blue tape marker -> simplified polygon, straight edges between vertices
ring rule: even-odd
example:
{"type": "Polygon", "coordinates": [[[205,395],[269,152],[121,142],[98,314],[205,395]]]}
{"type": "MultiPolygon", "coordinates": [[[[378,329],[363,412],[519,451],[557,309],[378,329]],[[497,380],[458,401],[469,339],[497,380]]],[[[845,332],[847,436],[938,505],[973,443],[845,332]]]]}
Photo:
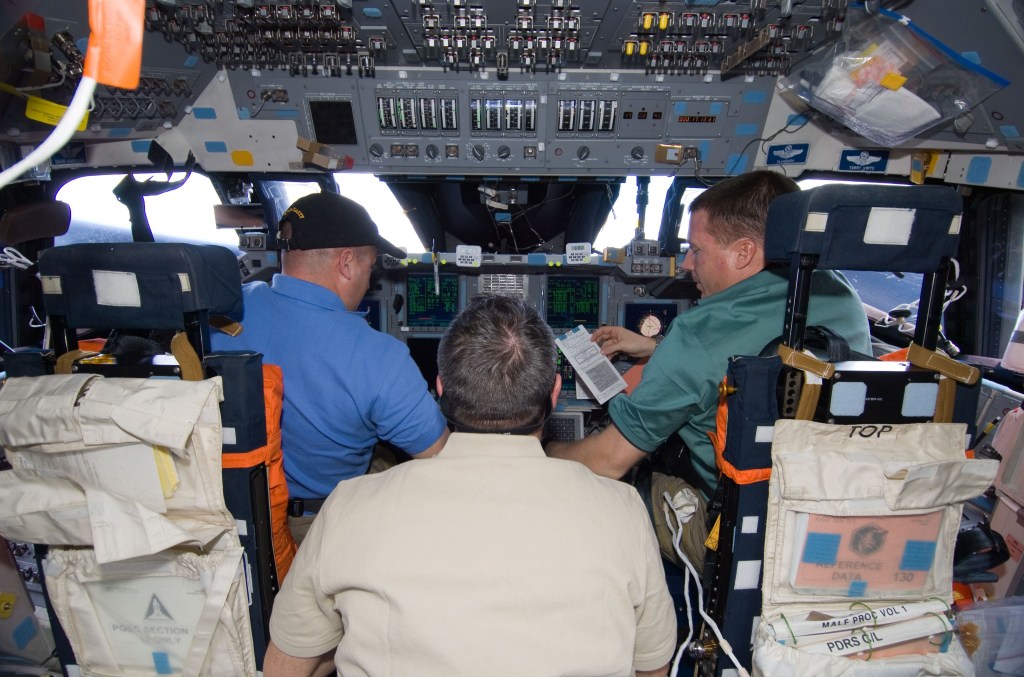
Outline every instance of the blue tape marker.
{"type": "Polygon", "coordinates": [[[280,109],[278,110],[271,111],[274,115],[272,116],[278,119],[297,119],[299,116],[299,111],[296,109],[280,109]]]}
{"type": "Polygon", "coordinates": [[[969,164],[965,179],[966,183],[983,184],[987,182],[989,175],[991,171],[992,161],[991,157],[973,157],[969,164]]]}
{"type": "Polygon", "coordinates": [[[131,148],[133,152],[140,153],[148,153],[152,142],[149,138],[144,140],[133,140],[131,143],[131,148]]]}
{"type": "Polygon", "coordinates": [[[217,119],[217,114],[215,109],[211,107],[196,107],[192,110],[194,118],[205,120],[213,120],[217,119]]]}
{"type": "Polygon", "coordinates": [[[527,263],[530,265],[546,265],[547,260],[546,255],[542,254],[536,254],[530,253],[527,258],[527,263]]]}
{"type": "Polygon", "coordinates": [[[195,55],[189,55],[184,62],[184,67],[192,68],[196,66],[199,62],[199,58],[195,55]]]}
{"type": "Polygon", "coordinates": [[[39,631],[32,616],[26,616],[14,629],[11,636],[15,643],[17,649],[22,650],[35,638],[39,631]]]}
{"type": "Polygon", "coordinates": [[[687,106],[687,101],[679,101],[674,103],[673,110],[673,114],[677,116],[685,114],[687,106]]]}
{"type": "Polygon", "coordinates": [[[373,7],[365,7],[367,8],[362,8],[362,12],[366,17],[376,19],[382,18],[382,13],[380,9],[373,7]]]}
{"type": "Polygon", "coordinates": [[[1001,125],[999,128],[1001,133],[1008,138],[1020,138],[1020,134],[1018,128],[1014,125],[1001,125]]]}
{"type": "Polygon", "coordinates": [[[735,129],[735,135],[740,136],[754,136],[758,135],[759,125],[752,123],[743,124],[737,125],[735,129]]]}
{"type": "Polygon", "coordinates": [[[806,563],[831,565],[835,564],[841,539],[841,535],[832,533],[808,532],[801,561],[806,563]]]}
{"type": "Polygon", "coordinates": [[[802,114],[790,114],[787,119],[787,127],[793,126],[797,126],[801,125],[806,124],[809,118],[802,114]]]}
{"type": "Polygon", "coordinates": [[[163,652],[153,652],[152,655],[155,671],[157,675],[173,674],[168,653],[163,652]]]}
{"type": "Polygon", "coordinates": [[[722,102],[712,102],[709,108],[709,113],[712,115],[718,115],[722,114],[724,106],[722,102]]]}
{"type": "Polygon", "coordinates": [[[863,597],[867,589],[867,582],[862,580],[856,580],[851,582],[846,596],[853,597],[863,597]]]}
{"type": "Polygon", "coordinates": [[[1024,164],[1023,162],[1018,173],[1017,182],[1017,187],[1024,188],[1024,164]]]}
{"type": "Polygon", "coordinates": [[[108,130],[108,138],[121,138],[129,136],[134,130],[130,127],[124,127],[122,128],[115,128],[108,130]]]}
{"type": "Polygon", "coordinates": [[[205,141],[204,146],[205,150],[210,153],[226,153],[228,150],[226,143],[222,141],[205,141]]]}
{"type": "Polygon", "coordinates": [[[936,549],[936,541],[926,541],[908,540],[904,548],[899,567],[901,570],[910,571],[928,571],[931,567],[933,562],[936,549]]]}
{"type": "Polygon", "coordinates": [[[269,263],[274,264],[276,265],[278,257],[276,253],[277,252],[268,252],[267,255],[267,259],[269,263]]]}
{"type": "Polygon", "coordinates": [[[970,62],[976,65],[982,65],[982,60],[979,53],[975,51],[965,51],[960,53],[961,56],[970,62]]]}
{"type": "Polygon", "coordinates": [[[745,172],[748,160],[746,155],[741,155],[735,153],[730,154],[725,165],[729,174],[732,175],[737,175],[745,172]]]}
{"type": "Polygon", "coordinates": [[[749,91],[744,93],[743,98],[743,102],[749,104],[760,104],[765,102],[767,98],[766,92],[762,91],[749,91]]]}

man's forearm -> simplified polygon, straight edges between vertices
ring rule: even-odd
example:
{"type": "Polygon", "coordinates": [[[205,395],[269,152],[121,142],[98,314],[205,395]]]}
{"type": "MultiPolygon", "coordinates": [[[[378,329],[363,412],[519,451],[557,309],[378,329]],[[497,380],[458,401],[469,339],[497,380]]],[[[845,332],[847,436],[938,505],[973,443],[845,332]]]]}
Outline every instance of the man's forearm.
{"type": "Polygon", "coordinates": [[[549,442],[544,451],[550,457],[577,461],[584,464],[596,474],[614,479],[620,479],[638,462],[647,455],[627,441],[613,424],[599,433],[574,442],[549,442]]]}
{"type": "Polygon", "coordinates": [[[271,640],[264,659],[263,674],[267,677],[325,677],[334,671],[334,650],[317,657],[309,658],[300,658],[294,657],[282,651],[271,640]]]}

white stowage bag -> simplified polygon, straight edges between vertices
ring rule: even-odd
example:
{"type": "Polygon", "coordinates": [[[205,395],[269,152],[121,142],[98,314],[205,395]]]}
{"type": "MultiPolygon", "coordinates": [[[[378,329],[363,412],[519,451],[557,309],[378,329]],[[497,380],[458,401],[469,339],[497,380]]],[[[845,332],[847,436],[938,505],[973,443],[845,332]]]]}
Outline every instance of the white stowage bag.
{"type": "Polygon", "coordinates": [[[245,582],[241,572],[242,549],[232,546],[206,555],[170,551],[125,562],[98,564],[89,549],[52,549],[44,565],[50,600],[71,644],[83,675],[101,677],[149,677],[168,674],[219,677],[254,677],[256,672],[249,620],[245,582]]]}
{"type": "Polygon", "coordinates": [[[8,379],[0,393],[0,440],[14,469],[0,476],[0,532],[8,538],[27,542],[95,547],[98,561],[105,562],[151,554],[179,545],[203,546],[233,527],[234,521],[225,507],[221,479],[220,378],[196,382],[156,379],[103,379],[93,374],[8,379]]]}
{"type": "Polygon", "coordinates": [[[953,551],[964,500],[980,495],[992,484],[999,463],[965,458],[965,426],[957,424],[861,425],[831,425],[785,420],[775,423],[765,546],[762,616],[754,635],[754,674],[775,677],[974,675],[973,667],[957,639],[943,629],[950,627],[933,613],[922,616],[926,634],[908,655],[896,655],[881,643],[871,647],[872,641],[894,631],[873,610],[924,600],[942,600],[948,609],[951,597],[953,551]],[[827,652],[811,638],[792,630],[794,619],[843,617],[860,610],[872,615],[871,625],[855,630],[836,629],[827,652]]]}
{"type": "Polygon", "coordinates": [[[194,382],[159,379],[105,379],[92,374],[10,378],[0,392],[0,441],[14,469],[0,473],[0,533],[10,539],[51,545],[43,567],[49,599],[72,647],[81,675],[102,677],[137,677],[157,675],[252,677],[256,675],[243,556],[234,519],[225,506],[221,476],[220,377],[194,382]]]}

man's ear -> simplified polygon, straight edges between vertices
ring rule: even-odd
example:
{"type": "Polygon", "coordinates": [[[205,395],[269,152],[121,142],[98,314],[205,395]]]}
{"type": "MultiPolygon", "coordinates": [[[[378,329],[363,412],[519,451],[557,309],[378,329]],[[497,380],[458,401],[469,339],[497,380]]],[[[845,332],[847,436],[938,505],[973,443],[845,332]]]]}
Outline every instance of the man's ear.
{"type": "Polygon", "coordinates": [[[439,374],[435,377],[435,381],[436,391],[439,398],[443,393],[443,384],[441,380],[439,374]]]}
{"type": "Polygon", "coordinates": [[[339,273],[346,279],[352,279],[354,273],[352,269],[352,265],[355,259],[355,250],[348,248],[341,248],[335,261],[335,265],[339,273]]]}
{"type": "Polygon", "coordinates": [[[732,251],[736,269],[741,270],[745,269],[757,262],[758,244],[750,238],[744,237],[735,241],[730,247],[732,251]]]}
{"type": "Polygon", "coordinates": [[[556,377],[551,395],[552,410],[556,409],[562,385],[562,380],[560,374],[556,373],[556,377]]]}

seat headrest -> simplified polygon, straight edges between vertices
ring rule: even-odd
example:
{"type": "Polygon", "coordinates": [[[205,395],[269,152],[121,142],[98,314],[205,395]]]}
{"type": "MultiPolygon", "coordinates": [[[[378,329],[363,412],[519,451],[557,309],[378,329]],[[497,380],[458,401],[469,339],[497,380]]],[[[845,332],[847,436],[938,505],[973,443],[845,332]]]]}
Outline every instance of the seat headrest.
{"type": "Polygon", "coordinates": [[[70,328],[184,329],[184,313],[206,310],[214,315],[241,312],[241,280],[236,256],[228,249],[222,246],[172,243],[109,243],[105,244],[78,244],[48,249],[40,255],[39,266],[46,310],[49,315],[63,316],[70,328]]]}
{"type": "Polygon", "coordinates": [[[765,249],[767,262],[790,262],[794,253],[819,255],[817,267],[825,269],[880,270],[924,273],[935,272],[942,258],[956,256],[963,208],[961,198],[952,187],[936,186],[828,185],[783,195],[775,199],[770,206],[766,226],[765,249]]]}

